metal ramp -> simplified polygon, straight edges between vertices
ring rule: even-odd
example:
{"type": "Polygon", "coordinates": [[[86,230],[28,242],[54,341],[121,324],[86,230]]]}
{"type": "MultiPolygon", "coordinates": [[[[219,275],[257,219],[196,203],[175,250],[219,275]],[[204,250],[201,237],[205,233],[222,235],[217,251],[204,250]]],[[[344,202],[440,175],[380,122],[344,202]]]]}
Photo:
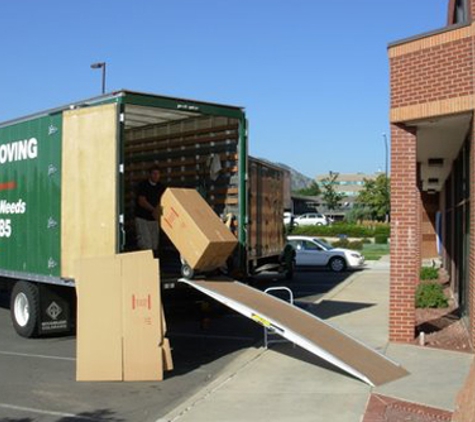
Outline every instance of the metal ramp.
{"type": "Polygon", "coordinates": [[[227,278],[223,277],[206,280],[195,280],[181,279],[180,281],[193,287],[245,316],[270,329],[310,352],[320,357],[372,386],[378,386],[400,378],[408,374],[406,370],[383,355],[345,334],[311,314],[284,301],[241,283],[227,278]]]}

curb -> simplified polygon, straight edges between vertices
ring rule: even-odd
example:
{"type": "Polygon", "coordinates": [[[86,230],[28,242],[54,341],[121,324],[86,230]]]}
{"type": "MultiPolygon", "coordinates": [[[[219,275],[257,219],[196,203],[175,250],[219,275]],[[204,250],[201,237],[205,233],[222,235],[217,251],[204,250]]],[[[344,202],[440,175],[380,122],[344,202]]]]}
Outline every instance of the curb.
{"type": "Polygon", "coordinates": [[[224,368],[222,370],[212,382],[187,399],[165,415],[156,420],[156,422],[174,422],[178,420],[187,413],[204,401],[216,391],[226,384],[239,374],[240,371],[262,357],[262,356],[267,350],[262,347],[256,349],[252,347],[251,348],[238,355],[224,368]]]}

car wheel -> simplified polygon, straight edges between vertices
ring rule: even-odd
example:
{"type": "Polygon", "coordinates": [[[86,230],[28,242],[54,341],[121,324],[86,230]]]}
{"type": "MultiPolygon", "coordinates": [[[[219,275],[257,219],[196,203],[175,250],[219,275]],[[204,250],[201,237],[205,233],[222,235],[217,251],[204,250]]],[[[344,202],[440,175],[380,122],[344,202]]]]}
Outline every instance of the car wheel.
{"type": "Polygon", "coordinates": [[[330,269],[334,272],[341,272],[345,270],[346,268],[346,262],[343,258],[339,257],[335,257],[331,259],[329,263],[330,269]]]}

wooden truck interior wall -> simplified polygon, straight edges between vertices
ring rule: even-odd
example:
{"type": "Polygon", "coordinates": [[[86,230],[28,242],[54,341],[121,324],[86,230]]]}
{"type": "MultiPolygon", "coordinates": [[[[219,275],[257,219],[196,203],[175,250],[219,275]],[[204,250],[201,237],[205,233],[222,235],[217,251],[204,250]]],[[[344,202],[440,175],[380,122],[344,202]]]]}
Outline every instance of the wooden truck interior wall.
{"type": "Polygon", "coordinates": [[[284,208],[284,175],[282,169],[277,169],[267,164],[251,158],[249,161],[250,189],[249,212],[250,217],[248,234],[249,238],[249,259],[259,259],[279,255],[283,249],[285,244],[282,211],[284,208]]]}
{"type": "MultiPolygon", "coordinates": [[[[126,107],[125,116],[124,157],[125,169],[124,180],[126,244],[125,250],[136,250],[134,222],[135,186],[142,180],[147,178],[150,167],[157,164],[161,171],[161,182],[167,187],[184,187],[197,189],[223,220],[238,216],[238,143],[239,137],[238,120],[225,117],[193,115],[154,108],[144,108],[144,121],[147,121],[147,115],[153,115],[158,122],[139,125],[136,114],[130,119],[126,107]]],[[[163,248],[171,248],[162,234],[160,248],[162,253],[163,248]]],[[[233,218],[233,231],[237,234],[237,219],[233,218]]]]}

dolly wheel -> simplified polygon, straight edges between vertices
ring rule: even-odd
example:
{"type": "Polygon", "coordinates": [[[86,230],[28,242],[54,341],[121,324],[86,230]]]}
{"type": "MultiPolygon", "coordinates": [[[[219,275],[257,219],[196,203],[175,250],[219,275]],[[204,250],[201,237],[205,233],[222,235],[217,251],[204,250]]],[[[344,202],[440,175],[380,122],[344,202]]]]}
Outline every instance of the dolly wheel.
{"type": "Polygon", "coordinates": [[[192,279],[194,275],[194,271],[186,262],[182,264],[181,271],[182,276],[187,279],[192,279]]]}

